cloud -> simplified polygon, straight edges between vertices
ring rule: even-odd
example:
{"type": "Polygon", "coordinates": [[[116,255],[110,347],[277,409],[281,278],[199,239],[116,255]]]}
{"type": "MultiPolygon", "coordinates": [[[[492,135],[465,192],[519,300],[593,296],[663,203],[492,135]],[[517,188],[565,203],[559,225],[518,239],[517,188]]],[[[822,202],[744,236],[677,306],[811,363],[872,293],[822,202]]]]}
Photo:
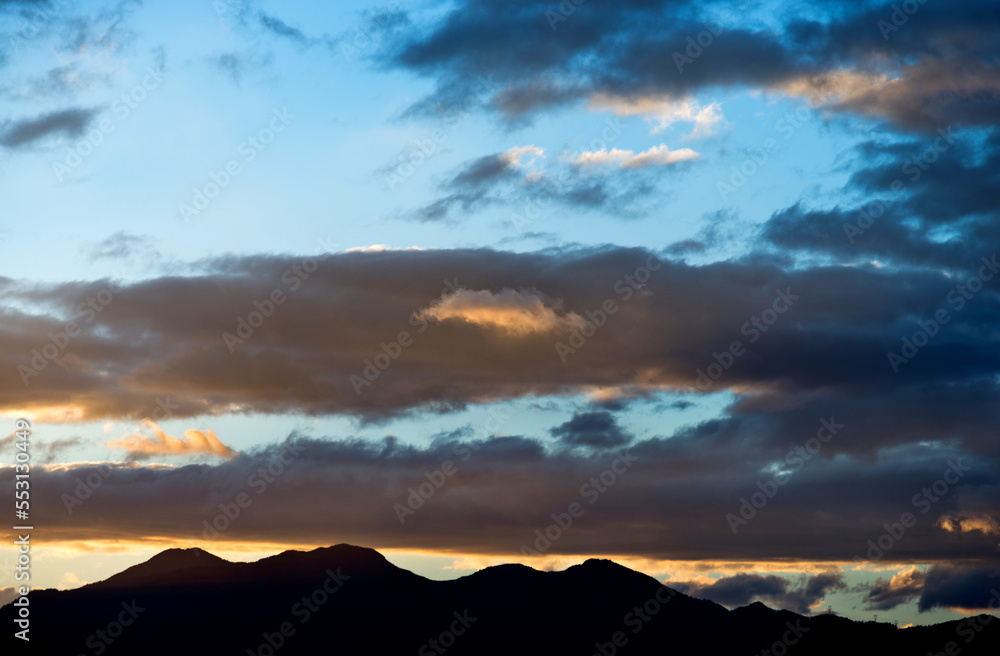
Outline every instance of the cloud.
{"type": "Polygon", "coordinates": [[[686,138],[707,137],[713,135],[724,119],[719,102],[714,102],[701,106],[694,99],[674,100],[668,97],[640,97],[634,98],[618,97],[603,93],[597,93],[589,101],[589,105],[592,109],[609,110],[620,116],[641,116],[656,123],[649,134],[658,134],[678,122],[689,123],[693,126],[686,138]]]}
{"type": "Polygon", "coordinates": [[[926,572],[914,566],[893,575],[889,580],[879,577],[864,598],[866,608],[874,610],[891,610],[918,597],[923,589],[926,578],[926,572]]]}
{"type": "Polygon", "coordinates": [[[821,105],[825,108],[840,112],[846,111],[878,118],[890,118],[905,127],[928,132],[950,125],[992,125],[1000,107],[1000,66],[971,61],[926,58],[915,64],[903,66],[895,77],[880,72],[858,71],[837,71],[791,79],[782,84],[782,89],[790,94],[811,98],[823,97],[829,99],[821,105]],[[978,102],[970,102],[970,98],[978,98],[978,102]]]}
{"type": "Polygon", "coordinates": [[[559,315],[553,306],[558,307],[558,303],[554,303],[535,290],[515,290],[506,288],[495,294],[488,290],[459,289],[439,299],[417,314],[420,318],[433,321],[445,321],[455,319],[472,324],[500,328],[509,336],[519,337],[536,333],[567,332],[582,325],[582,317],[573,313],[559,315]]]}
{"type": "Polygon", "coordinates": [[[425,222],[449,220],[456,209],[468,213],[485,206],[499,202],[503,199],[495,191],[505,183],[515,181],[521,177],[522,157],[533,155],[535,157],[543,156],[543,150],[535,146],[529,145],[511,148],[504,152],[484,156],[465,162],[456,174],[438,188],[451,193],[430,203],[412,214],[419,220],[425,222]]]}
{"type": "Polygon", "coordinates": [[[193,430],[184,431],[184,438],[169,436],[153,422],[148,420],[143,423],[153,434],[153,438],[143,433],[130,435],[121,440],[109,441],[107,447],[125,449],[128,453],[128,458],[134,460],[143,460],[158,456],[188,455],[195,454],[207,454],[231,459],[239,454],[221,442],[212,430],[203,431],[193,430]]]}
{"type": "Polygon", "coordinates": [[[91,109],[74,108],[40,115],[32,119],[25,119],[6,126],[0,139],[0,145],[10,149],[21,148],[51,136],[60,135],[64,137],[75,138],[81,136],[90,124],[97,112],[91,109]]]}
{"type": "Polygon", "coordinates": [[[1000,570],[994,565],[970,562],[966,563],[939,563],[925,571],[914,566],[895,574],[889,581],[879,578],[866,595],[865,601],[870,609],[889,610],[918,598],[918,612],[925,612],[940,607],[972,612],[995,610],[1000,602],[1000,570]]]}
{"type": "Polygon", "coordinates": [[[257,52],[254,48],[243,51],[232,51],[210,56],[207,59],[209,66],[230,78],[236,86],[241,86],[247,76],[257,74],[270,67],[274,60],[273,52],[257,52]]]}
{"type": "Polygon", "coordinates": [[[544,150],[535,145],[513,147],[504,152],[483,156],[465,162],[451,178],[437,187],[446,194],[409,214],[410,218],[423,222],[453,221],[458,211],[467,214],[489,207],[505,205],[517,207],[553,202],[574,209],[596,209],[626,217],[634,216],[637,201],[653,191],[654,186],[637,172],[623,176],[620,171],[625,168],[649,170],[651,164],[663,164],[688,157],[688,150],[670,152],[663,147],[655,147],[646,152],[631,158],[609,173],[590,170],[583,176],[570,165],[556,163],[531,169],[544,154],[544,150]]]}
{"type": "Polygon", "coordinates": [[[575,165],[587,168],[595,166],[613,165],[626,169],[642,168],[652,166],[666,166],[699,158],[699,154],[690,149],[685,148],[672,151],[663,143],[636,155],[633,151],[614,148],[608,151],[605,147],[598,151],[590,151],[581,153],[572,160],[575,165]]]}
{"type": "Polygon", "coordinates": [[[303,32],[297,28],[291,26],[277,18],[261,12],[258,17],[261,25],[268,31],[273,34],[286,39],[302,44],[306,44],[310,41],[303,32]]]}
{"type": "Polygon", "coordinates": [[[803,201],[774,213],[764,225],[760,237],[781,249],[828,258],[848,264],[877,260],[892,265],[936,268],[950,271],[962,268],[1000,251],[1000,239],[996,229],[1000,215],[993,200],[996,168],[1000,163],[1000,132],[993,130],[985,134],[946,127],[932,136],[913,139],[863,142],[848,154],[861,164],[850,176],[845,197],[832,207],[813,207],[803,201]]]}
{"type": "MultiPolygon", "coordinates": [[[[435,78],[438,88],[425,102],[449,102],[466,94],[470,83],[477,75],[494,74],[499,86],[488,104],[514,125],[538,113],[580,103],[609,106],[656,119],[656,104],[694,97],[703,90],[742,89],[776,90],[794,95],[826,88],[837,91],[841,100],[829,106],[829,111],[870,117],[904,130],[931,131],[944,124],[993,125],[997,108],[997,14],[987,1],[967,0],[944,7],[922,5],[903,27],[885,34],[880,26],[890,24],[893,3],[830,3],[808,10],[793,8],[778,18],[749,15],[746,7],[735,2],[714,3],[700,8],[672,0],[637,3],[591,2],[566,21],[553,25],[541,18],[552,6],[541,0],[513,3],[465,0],[450,11],[414,21],[380,52],[380,62],[435,78]],[[684,57],[694,39],[701,43],[696,58],[684,57]]],[[[660,108],[667,126],[674,113],[660,108]]]]}
{"type": "Polygon", "coordinates": [[[995,534],[1000,535],[1000,521],[996,518],[986,514],[978,514],[974,515],[959,515],[944,517],[940,518],[938,525],[947,532],[957,533],[978,532],[986,535],[995,534]]]}
{"type": "Polygon", "coordinates": [[[16,600],[19,596],[16,586],[9,588],[0,588],[0,607],[8,604],[16,600]]]}
{"type": "Polygon", "coordinates": [[[92,262],[105,259],[112,260],[127,260],[139,257],[157,259],[159,255],[154,246],[155,241],[151,237],[143,235],[137,235],[124,231],[119,231],[94,245],[89,250],[89,256],[92,262]]]}
{"type": "Polygon", "coordinates": [[[68,438],[58,439],[42,443],[41,447],[38,446],[37,457],[40,462],[51,462],[64,452],[85,444],[84,440],[79,437],[72,437],[68,438]]]}
{"type": "Polygon", "coordinates": [[[230,413],[234,407],[262,413],[344,414],[377,419],[433,407],[455,407],[498,398],[584,394],[601,387],[613,392],[731,392],[738,395],[729,417],[714,429],[731,440],[767,425],[776,438],[814,434],[820,416],[850,416],[853,433],[840,447],[867,452],[922,440],[953,440],[988,452],[997,448],[992,426],[1000,422],[1000,407],[993,403],[1000,364],[993,326],[1000,322],[996,291],[988,285],[958,313],[946,299],[956,285],[984,265],[977,256],[964,271],[828,266],[785,268],[772,256],[700,266],[667,260],[644,249],[608,248],[514,253],[486,249],[331,253],[293,292],[283,278],[303,257],[237,256],[202,262],[182,275],[152,277],[122,286],[97,313],[87,305],[87,298],[108,298],[111,283],[105,280],[39,284],[0,279],[0,409],[33,413],[61,412],[80,420],[145,418],[166,393],[177,401],[176,418],[230,413]],[[394,341],[403,330],[420,343],[399,357],[377,382],[357,395],[350,381],[384,342],[394,341]],[[951,320],[897,376],[886,356],[941,308],[951,309],[951,320]],[[232,334],[272,288],[295,297],[277,309],[243,342],[230,349],[222,335],[232,334]],[[707,388],[695,387],[699,374],[736,340],[748,351],[707,388]],[[800,297],[763,332],[751,322],[775,304],[778,291],[800,297]],[[75,320],[80,331],[51,361],[40,354],[50,340],[75,320]],[[569,329],[583,320],[603,324],[581,345],[570,339],[569,329]],[[457,278],[466,291],[442,294],[442,281],[457,278]],[[411,315],[429,311],[426,327],[411,315]],[[562,362],[559,343],[574,349],[562,362]]]}
{"type": "MultiPolygon", "coordinates": [[[[794,489],[783,487],[736,537],[726,523],[725,513],[738,511],[740,498],[751,494],[772,457],[773,447],[755,443],[747,433],[736,440],[718,436],[718,422],[707,422],[703,429],[636,441],[621,452],[632,461],[624,471],[618,450],[552,448],[551,440],[507,434],[521,411],[519,404],[497,404],[487,422],[453,434],[438,434],[430,445],[416,446],[394,436],[378,440],[339,436],[311,437],[295,432],[287,440],[244,452],[231,460],[175,466],[110,463],[101,490],[68,515],[59,494],[71,493],[96,463],[49,465],[32,472],[34,485],[54,493],[38,497],[36,512],[47,517],[49,542],[92,540],[95,520],[108,540],[200,539],[204,526],[241,492],[253,493],[253,512],[241,515],[220,540],[279,544],[323,544],[340,539],[384,547],[499,555],[516,554],[573,501],[584,503],[587,517],[558,539],[553,555],[617,554],[667,560],[763,562],[842,564],[863,549],[876,528],[901,512],[898,490],[919,490],[941,476],[941,468],[953,450],[926,447],[907,458],[875,460],[843,455],[808,462],[809,476],[794,476],[794,489]],[[417,512],[401,524],[394,504],[406,504],[410,491],[447,460],[458,470],[417,512]],[[591,505],[580,489],[594,479],[607,490],[591,505]],[[258,495],[253,474],[263,468],[274,480],[258,495]],[[619,473],[608,488],[609,474],[601,474],[614,465],[619,473]]],[[[995,540],[975,538],[961,543],[933,527],[936,518],[996,479],[995,460],[969,473],[879,564],[899,562],[960,563],[975,570],[995,556],[995,540]]],[[[702,594],[726,603],[746,603],[752,593],[791,610],[811,607],[839,585],[836,574],[804,580],[739,579],[724,582],[702,594]]],[[[947,605],[974,601],[990,591],[990,579],[970,576],[927,589],[947,605]],[[954,595],[959,590],[968,591],[969,601],[954,595]]],[[[0,468],[0,494],[13,494],[13,467],[0,468]]]]}
{"type": "Polygon", "coordinates": [[[952,608],[976,611],[995,610],[1000,602],[1000,569],[996,566],[994,557],[993,563],[987,565],[949,564],[937,564],[927,572],[917,608],[922,612],[939,607],[952,608]]]}
{"type": "Polygon", "coordinates": [[[528,166],[538,157],[544,157],[544,149],[533,145],[513,147],[502,154],[505,159],[515,166],[528,166]],[[527,158],[528,162],[521,162],[525,156],[533,156],[527,158]]]}
{"type": "Polygon", "coordinates": [[[655,190],[654,171],[665,166],[697,158],[698,154],[688,149],[671,151],[664,145],[655,146],[637,155],[632,152],[615,149],[584,153],[572,160],[562,157],[558,161],[546,164],[537,161],[544,156],[544,150],[535,145],[513,147],[505,151],[466,161],[453,176],[438,187],[445,195],[412,212],[408,216],[421,222],[452,221],[458,212],[467,214],[493,206],[533,207],[553,203],[572,209],[600,209],[605,215],[632,218],[646,214],[640,202],[655,190]]]}
{"type": "Polygon", "coordinates": [[[571,447],[581,446],[599,448],[613,448],[622,446],[631,440],[631,436],[623,431],[612,414],[605,411],[593,411],[584,413],[575,414],[572,419],[561,425],[550,430],[551,434],[559,439],[561,443],[571,447]]]}
{"type": "Polygon", "coordinates": [[[112,86],[113,76],[105,72],[88,71],[81,66],[81,62],[73,62],[49,69],[44,75],[32,77],[21,84],[13,84],[7,88],[2,88],[2,92],[9,98],[21,101],[35,101],[42,98],[66,96],[98,87],[108,88],[112,86]]]}
{"type": "Polygon", "coordinates": [[[828,593],[847,588],[842,575],[838,570],[809,577],[802,577],[795,583],[783,577],[775,575],[742,574],[721,578],[710,583],[668,582],[667,585],[694,597],[708,599],[729,607],[743,606],[756,601],[802,614],[810,614],[823,600],[828,593]]]}

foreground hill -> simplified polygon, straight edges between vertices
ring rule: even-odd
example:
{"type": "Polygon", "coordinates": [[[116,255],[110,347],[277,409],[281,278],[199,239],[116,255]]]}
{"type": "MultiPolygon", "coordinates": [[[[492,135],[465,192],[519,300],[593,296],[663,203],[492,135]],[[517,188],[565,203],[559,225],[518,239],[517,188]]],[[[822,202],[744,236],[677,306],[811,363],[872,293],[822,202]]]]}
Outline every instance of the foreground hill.
{"type": "Polygon", "coordinates": [[[230,655],[408,654],[592,656],[666,654],[756,655],[891,654],[895,656],[938,654],[953,641],[963,656],[1000,654],[1000,623],[987,618],[898,630],[889,624],[859,623],[835,616],[804,617],[787,611],[776,611],[758,603],[731,611],[713,602],[691,598],[661,585],[655,579],[605,560],[592,560],[559,572],[542,572],[520,565],[499,565],[453,581],[433,581],[396,567],[375,551],[346,544],[307,552],[290,551],[252,563],[231,563],[199,549],[165,551],[104,581],[68,591],[38,591],[31,593],[31,644],[11,638],[15,607],[0,608],[5,644],[16,643],[7,653],[126,655],[230,655]]]}

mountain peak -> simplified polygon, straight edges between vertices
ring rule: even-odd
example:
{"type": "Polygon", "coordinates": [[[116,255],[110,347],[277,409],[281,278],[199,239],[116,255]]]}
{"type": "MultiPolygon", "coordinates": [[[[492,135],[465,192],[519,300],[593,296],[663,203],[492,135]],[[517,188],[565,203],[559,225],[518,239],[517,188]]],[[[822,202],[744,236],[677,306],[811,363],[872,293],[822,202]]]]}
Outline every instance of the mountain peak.
{"type": "Polygon", "coordinates": [[[233,564],[200,548],[170,548],[155,555],[147,561],[131,567],[103,581],[90,585],[100,587],[120,587],[151,584],[184,571],[192,570],[215,569],[233,564]]]}

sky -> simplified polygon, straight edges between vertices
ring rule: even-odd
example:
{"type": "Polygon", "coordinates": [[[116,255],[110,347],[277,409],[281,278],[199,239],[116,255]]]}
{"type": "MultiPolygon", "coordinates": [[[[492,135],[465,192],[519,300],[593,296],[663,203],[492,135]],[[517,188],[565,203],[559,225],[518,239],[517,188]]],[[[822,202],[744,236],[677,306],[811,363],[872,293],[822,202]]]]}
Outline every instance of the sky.
{"type": "MultiPolygon", "coordinates": [[[[502,561],[556,569],[594,557],[610,557],[683,591],[733,607],[756,601],[795,611],[925,625],[993,609],[1000,596],[999,281],[1000,12],[994,2],[574,0],[389,3],[5,1],[0,2],[0,376],[0,490],[14,498],[17,418],[31,421],[33,586],[67,589],[105,578],[166,548],[197,546],[234,561],[345,542],[379,549],[394,563],[435,579],[453,578],[502,561]]],[[[12,593],[14,550],[0,551],[0,602],[12,593]]]]}

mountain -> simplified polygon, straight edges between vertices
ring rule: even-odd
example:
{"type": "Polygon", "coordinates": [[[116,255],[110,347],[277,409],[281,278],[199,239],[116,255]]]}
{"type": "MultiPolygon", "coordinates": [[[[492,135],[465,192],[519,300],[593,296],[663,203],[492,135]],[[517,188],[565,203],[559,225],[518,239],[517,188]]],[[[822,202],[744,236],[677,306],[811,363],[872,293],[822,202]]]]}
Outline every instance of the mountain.
{"type": "Polygon", "coordinates": [[[896,630],[891,624],[853,621],[830,615],[806,617],[755,603],[732,611],[710,601],[696,599],[665,587],[652,578],[606,560],[593,559],[559,572],[543,572],[521,565],[499,565],[452,581],[433,581],[394,566],[375,550],[343,544],[306,552],[290,551],[252,563],[232,563],[199,549],[171,549],[104,581],[67,591],[38,590],[30,593],[31,645],[12,638],[15,606],[0,608],[0,625],[7,627],[3,640],[20,648],[3,653],[112,656],[207,655],[255,656],[341,654],[364,655],[570,655],[581,656],[707,654],[715,656],[873,654],[898,656],[955,653],[971,656],[1000,653],[1000,624],[987,616],[931,626],[896,630]]]}

